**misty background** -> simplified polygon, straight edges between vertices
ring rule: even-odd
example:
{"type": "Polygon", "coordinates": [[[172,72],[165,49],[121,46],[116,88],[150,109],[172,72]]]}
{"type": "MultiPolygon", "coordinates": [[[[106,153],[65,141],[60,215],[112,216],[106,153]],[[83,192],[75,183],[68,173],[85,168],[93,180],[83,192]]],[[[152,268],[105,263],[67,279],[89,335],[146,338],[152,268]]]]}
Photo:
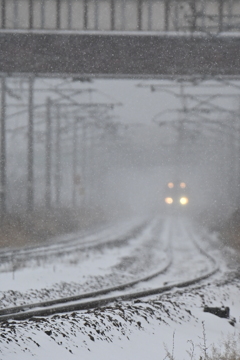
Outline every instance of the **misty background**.
{"type": "MultiPolygon", "coordinates": [[[[46,78],[4,77],[5,92],[6,142],[7,146],[6,159],[6,212],[9,219],[15,219],[12,228],[16,227],[16,219],[26,231],[31,226],[33,230],[26,240],[18,241],[41,241],[62,232],[68,232],[122,219],[139,216],[165,215],[167,211],[164,201],[166,185],[169,181],[183,181],[187,183],[189,194],[188,214],[204,221],[222,221],[238,208],[239,148],[238,142],[239,130],[239,82],[214,80],[202,81],[102,79],[46,78]],[[31,150],[29,146],[29,112],[33,120],[31,150]],[[32,153],[32,178],[29,185],[29,165],[32,153]]],[[[4,240],[9,246],[9,236],[4,240]]]]}

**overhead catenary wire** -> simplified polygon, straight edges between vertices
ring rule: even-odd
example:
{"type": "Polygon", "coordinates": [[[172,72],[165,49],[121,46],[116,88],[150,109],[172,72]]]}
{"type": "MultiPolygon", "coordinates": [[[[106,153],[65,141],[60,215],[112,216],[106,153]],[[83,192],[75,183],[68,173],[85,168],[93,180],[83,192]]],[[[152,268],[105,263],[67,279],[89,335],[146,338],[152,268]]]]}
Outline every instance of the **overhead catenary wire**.
{"type": "MultiPolygon", "coordinates": [[[[50,87],[39,86],[39,82],[33,76],[26,79],[2,77],[6,92],[2,92],[2,96],[1,101],[6,105],[1,107],[1,117],[7,125],[2,133],[6,138],[7,142],[19,141],[24,137],[27,147],[26,151],[27,169],[22,168],[26,178],[22,183],[26,185],[26,201],[25,208],[30,212],[34,209],[39,200],[35,199],[34,193],[38,188],[39,179],[34,175],[40,172],[36,167],[39,160],[36,157],[40,150],[45,152],[44,163],[45,163],[41,177],[45,184],[45,194],[43,196],[46,208],[61,206],[61,169],[62,157],[71,156],[73,164],[77,156],[78,169],[75,176],[72,175],[72,185],[71,202],[73,206],[75,201],[74,196],[76,179],[81,175],[81,186],[83,186],[83,178],[81,173],[83,157],[79,149],[72,147],[70,154],[67,149],[62,149],[62,143],[66,141],[67,132],[69,137],[69,141],[73,140],[70,134],[77,138],[78,143],[81,138],[83,130],[79,120],[81,116],[85,119],[86,129],[90,126],[96,126],[100,131],[104,131],[104,123],[113,121],[113,115],[110,115],[115,106],[122,105],[116,101],[111,101],[107,94],[100,94],[98,90],[90,88],[81,89],[78,84],[73,83],[72,79],[67,79],[62,81],[58,81],[52,86],[47,82],[50,87]],[[55,136],[55,128],[58,116],[57,112],[62,120],[59,129],[59,136],[55,136]],[[76,132],[73,132],[74,123],[73,118],[76,123],[76,132]],[[96,100],[91,95],[98,96],[97,102],[96,100]],[[39,99],[35,94],[41,94],[39,99]],[[86,94],[90,95],[87,101],[86,94]],[[80,154],[75,155],[78,150],[80,154]]],[[[7,203],[10,198],[8,192],[5,192],[5,202],[7,208],[7,203]]],[[[87,137],[85,141],[89,142],[91,137],[94,142],[92,135],[87,137]]],[[[78,198],[76,205],[80,206],[81,202],[78,198]]],[[[4,147],[4,138],[0,145],[4,147]]],[[[4,171],[2,171],[0,176],[4,176],[4,171]]],[[[2,156],[5,154],[1,151],[2,156]]]]}

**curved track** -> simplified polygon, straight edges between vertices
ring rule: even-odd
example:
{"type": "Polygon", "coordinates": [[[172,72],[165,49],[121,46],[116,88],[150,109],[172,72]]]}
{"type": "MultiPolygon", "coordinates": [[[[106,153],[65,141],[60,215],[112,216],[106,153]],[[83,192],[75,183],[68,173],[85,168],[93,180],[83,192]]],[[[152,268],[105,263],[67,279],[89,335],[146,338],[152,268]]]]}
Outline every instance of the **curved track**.
{"type": "Polygon", "coordinates": [[[189,286],[197,283],[209,277],[218,271],[218,267],[216,261],[210,255],[206,253],[195,239],[194,232],[189,224],[183,224],[176,219],[170,221],[168,227],[168,240],[171,240],[171,245],[173,256],[168,251],[168,260],[166,264],[153,273],[139,279],[116,286],[89,293],[81,294],[82,295],[28,305],[11,308],[7,308],[0,311],[0,321],[4,321],[12,319],[21,320],[38,316],[47,316],[58,313],[81,310],[85,310],[96,307],[99,307],[115,301],[125,301],[162,293],[177,288],[189,286]],[[191,266],[190,260],[195,263],[199,261],[198,268],[194,274],[189,276],[189,267],[187,272],[186,260],[181,264],[181,256],[194,257],[189,260],[189,266],[191,266]],[[180,272],[184,272],[182,278],[177,281],[172,281],[180,272]],[[169,283],[168,285],[156,286],[157,282],[165,284],[169,283]],[[145,286],[145,290],[140,288],[145,286]]]}
{"type": "Polygon", "coordinates": [[[9,249],[0,250],[0,271],[4,271],[4,267],[8,264],[14,262],[22,262],[27,261],[30,259],[38,259],[58,255],[74,252],[78,250],[103,246],[117,244],[118,246],[125,243],[129,240],[138,236],[149,223],[145,220],[137,221],[122,224],[117,226],[113,226],[103,230],[94,232],[93,234],[77,234],[66,236],[64,240],[55,242],[54,239],[48,244],[41,246],[31,246],[23,248],[9,249]]]}

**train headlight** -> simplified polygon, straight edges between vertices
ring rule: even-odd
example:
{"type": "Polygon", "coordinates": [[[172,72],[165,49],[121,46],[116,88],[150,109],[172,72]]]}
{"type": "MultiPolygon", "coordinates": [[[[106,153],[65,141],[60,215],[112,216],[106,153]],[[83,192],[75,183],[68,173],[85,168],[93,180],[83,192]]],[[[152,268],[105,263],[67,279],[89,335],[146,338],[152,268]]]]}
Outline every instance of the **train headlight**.
{"type": "Polygon", "coordinates": [[[182,183],[181,181],[180,186],[182,189],[186,188],[186,185],[183,181],[182,183]]]}
{"type": "Polygon", "coordinates": [[[188,198],[186,197],[181,197],[180,199],[180,203],[181,205],[185,205],[188,204],[188,198]]]}
{"type": "Polygon", "coordinates": [[[168,204],[172,204],[173,203],[173,199],[171,197],[167,197],[166,199],[165,197],[165,203],[168,204]]]}
{"type": "Polygon", "coordinates": [[[172,189],[174,186],[175,185],[171,182],[168,183],[168,188],[172,189]]]}

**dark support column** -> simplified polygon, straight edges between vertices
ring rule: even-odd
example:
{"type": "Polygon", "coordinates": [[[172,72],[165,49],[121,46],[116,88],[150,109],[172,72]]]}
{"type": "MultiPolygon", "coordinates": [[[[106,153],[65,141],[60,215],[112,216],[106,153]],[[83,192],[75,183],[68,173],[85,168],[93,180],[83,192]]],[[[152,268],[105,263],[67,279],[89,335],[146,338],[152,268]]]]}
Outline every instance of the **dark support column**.
{"type": "Polygon", "coordinates": [[[94,0],[94,30],[99,30],[99,5],[98,1],[100,0],[94,0]]]}
{"type": "Polygon", "coordinates": [[[45,25],[45,0],[41,0],[41,29],[44,29],[45,25]]]}
{"type": "Polygon", "coordinates": [[[61,8],[60,3],[61,0],[56,0],[56,29],[60,29],[60,14],[61,16],[60,11],[60,6],[61,8]]]}
{"type": "Polygon", "coordinates": [[[68,0],[68,12],[67,21],[68,25],[67,26],[69,30],[72,29],[72,0],[68,0]]]}
{"type": "Polygon", "coordinates": [[[33,29],[33,0],[29,0],[29,29],[33,29]]]}
{"type": "Polygon", "coordinates": [[[190,6],[191,6],[192,13],[192,17],[191,30],[192,32],[196,31],[197,17],[196,4],[196,0],[191,0],[190,6]]]}
{"type": "Polygon", "coordinates": [[[164,19],[165,27],[165,31],[168,31],[169,29],[169,20],[170,4],[170,0],[165,0],[165,8],[164,19]]]}
{"type": "Polygon", "coordinates": [[[1,5],[1,25],[2,29],[5,29],[6,27],[6,0],[2,0],[1,5]]]}
{"type": "Polygon", "coordinates": [[[152,30],[153,26],[153,18],[152,14],[153,8],[153,0],[148,0],[148,17],[147,28],[148,30],[152,30]]]}
{"type": "Polygon", "coordinates": [[[138,6],[137,12],[138,16],[137,21],[138,30],[142,30],[142,0],[138,0],[137,3],[137,8],[138,6]]]}
{"type": "Polygon", "coordinates": [[[6,132],[5,128],[6,114],[6,81],[5,77],[2,77],[1,82],[1,153],[0,160],[1,182],[0,196],[1,206],[1,215],[3,216],[6,212],[6,132]]]}
{"type": "Polygon", "coordinates": [[[51,207],[51,159],[52,141],[52,137],[51,116],[51,99],[47,97],[46,112],[46,187],[45,200],[46,208],[49,210],[51,207]]]}
{"type": "Polygon", "coordinates": [[[219,26],[218,30],[219,32],[223,31],[223,0],[219,0],[219,26]]]}
{"type": "Polygon", "coordinates": [[[110,5],[110,9],[111,25],[111,30],[115,30],[115,0],[111,0],[110,5]]]}
{"type": "Polygon", "coordinates": [[[84,30],[87,30],[88,26],[88,0],[84,0],[83,6],[84,6],[83,14],[84,18],[83,20],[84,24],[83,23],[84,30]]]}
{"type": "Polygon", "coordinates": [[[33,92],[34,78],[30,76],[29,81],[29,92],[28,113],[28,152],[27,179],[27,207],[28,211],[32,211],[33,209],[34,196],[33,192],[34,186],[33,161],[34,151],[33,140],[34,142],[33,135],[33,92]]]}

